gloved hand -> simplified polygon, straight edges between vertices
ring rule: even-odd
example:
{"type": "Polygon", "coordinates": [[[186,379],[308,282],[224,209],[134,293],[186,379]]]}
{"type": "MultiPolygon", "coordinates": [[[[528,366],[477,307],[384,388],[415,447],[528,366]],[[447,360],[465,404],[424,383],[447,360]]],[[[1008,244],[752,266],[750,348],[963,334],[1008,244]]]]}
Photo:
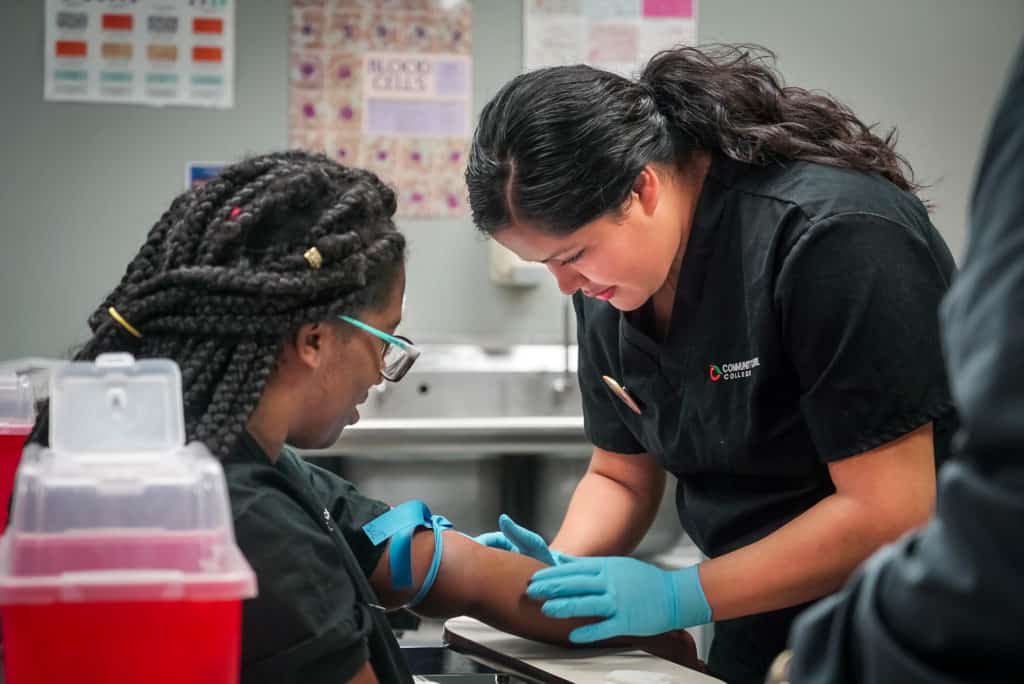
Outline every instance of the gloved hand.
{"type": "Polygon", "coordinates": [[[479,543],[486,546],[519,553],[526,555],[549,565],[557,565],[574,557],[551,550],[541,536],[534,532],[517,524],[506,514],[502,514],[499,519],[500,532],[492,532],[481,534],[473,539],[479,543]]]}
{"type": "Polygon", "coordinates": [[[529,598],[545,601],[541,612],[554,618],[603,617],[607,619],[574,629],[568,636],[573,643],[586,643],[623,635],[649,636],[706,623],[711,620],[711,610],[701,587],[697,564],[678,570],[668,571],[632,558],[622,557],[596,557],[575,559],[535,573],[527,590],[529,598]]]}

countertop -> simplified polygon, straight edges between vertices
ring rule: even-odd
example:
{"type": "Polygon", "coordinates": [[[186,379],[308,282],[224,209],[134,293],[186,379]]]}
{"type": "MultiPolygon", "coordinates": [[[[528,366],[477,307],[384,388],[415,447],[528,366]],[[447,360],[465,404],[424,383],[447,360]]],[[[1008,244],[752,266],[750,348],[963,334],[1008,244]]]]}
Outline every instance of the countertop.
{"type": "Polygon", "coordinates": [[[534,681],[555,684],[706,684],[722,681],[713,677],[637,650],[617,649],[568,649],[523,639],[492,628],[473,618],[459,617],[445,622],[445,636],[450,648],[489,666],[534,681]]]}

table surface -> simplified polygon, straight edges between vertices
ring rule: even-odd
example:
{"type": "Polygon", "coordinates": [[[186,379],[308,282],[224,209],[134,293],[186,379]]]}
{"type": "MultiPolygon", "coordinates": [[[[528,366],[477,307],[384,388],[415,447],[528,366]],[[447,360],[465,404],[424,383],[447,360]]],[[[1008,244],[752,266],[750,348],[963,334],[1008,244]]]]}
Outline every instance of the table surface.
{"type": "Polygon", "coordinates": [[[450,648],[494,668],[541,682],[556,684],[710,684],[720,680],[638,650],[585,648],[569,649],[527,640],[492,628],[473,618],[459,617],[444,622],[445,638],[450,648]]]}

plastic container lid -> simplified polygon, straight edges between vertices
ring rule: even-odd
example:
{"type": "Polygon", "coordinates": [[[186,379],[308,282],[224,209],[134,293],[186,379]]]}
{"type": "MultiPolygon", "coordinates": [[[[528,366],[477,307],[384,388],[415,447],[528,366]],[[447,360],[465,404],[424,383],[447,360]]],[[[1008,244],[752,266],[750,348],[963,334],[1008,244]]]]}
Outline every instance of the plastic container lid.
{"type": "Polygon", "coordinates": [[[181,448],[185,443],[185,436],[180,372],[176,364],[168,360],[144,360],[136,362],[130,354],[103,354],[93,363],[70,363],[54,370],[50,377],[50,446],[57,453],[78,457],[122,455],[135,457],[158,456],[181,448]]]}
{"type": "Polygon", "coordinates": [[[67,364],[68,360],[40,357],[22,357],[0,361],[0,375],[13,373],[29,380],[36,404],[42,400],[48,399],[49,379],[53,370],[67,364]]]}
{"type": "Polygon", "coordinates": [[[16,433],[23,434],[29,432],[33,427],[35,420],[34,397],[29,379],[13,373],[14,372],[0,372],[0,434],[7,434],[16,433]]]}
{"type": "Polygon", "coordinates": [[[221,464],[199,442],[185,446],[180,373],[175,363],[165,360],[134,360],[129,354],[101,355],[95,363],[75,362],[56,369],[50,379],[50,448],[26,447],[19,469],[10,524],[0,543],[0,604],[87,601],[220,600],[255,596],[255,577],[235,541],[226,483],[221,464]]]}

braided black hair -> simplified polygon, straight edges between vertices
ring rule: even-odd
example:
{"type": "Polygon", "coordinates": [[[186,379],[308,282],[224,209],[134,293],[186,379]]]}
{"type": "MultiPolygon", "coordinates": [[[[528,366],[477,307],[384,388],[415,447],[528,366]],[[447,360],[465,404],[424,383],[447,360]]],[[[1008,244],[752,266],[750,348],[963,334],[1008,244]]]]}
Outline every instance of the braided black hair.
{"type": "MultiPolygon", "coordinates": [[[[139,358],[169,358],[179,363],[182,374],[187,439],[202,441],[217,456],[227,455],[257,404],[275,364],[282,342],[301,325],[384,306],[404,261],[405,241],[392,221],[396,206],[395,193],[369,171],[342,166],[323,155],[291,151],[250,158],[228,167],[214,179],[177,197],[153,228],[119,284],[88,320],[94,336],[75,354],[75,360],[92,360],[104,352],[127,351],[139,358]],[[107,313],[111,306],[143,336],[137,339],[107,313]],[[323,264],[314,269],[303,254],[316,246],[323,264]]],[[[48,423],[45,412],[40,414],[33,439],[44,442],[48,423]]]]}

